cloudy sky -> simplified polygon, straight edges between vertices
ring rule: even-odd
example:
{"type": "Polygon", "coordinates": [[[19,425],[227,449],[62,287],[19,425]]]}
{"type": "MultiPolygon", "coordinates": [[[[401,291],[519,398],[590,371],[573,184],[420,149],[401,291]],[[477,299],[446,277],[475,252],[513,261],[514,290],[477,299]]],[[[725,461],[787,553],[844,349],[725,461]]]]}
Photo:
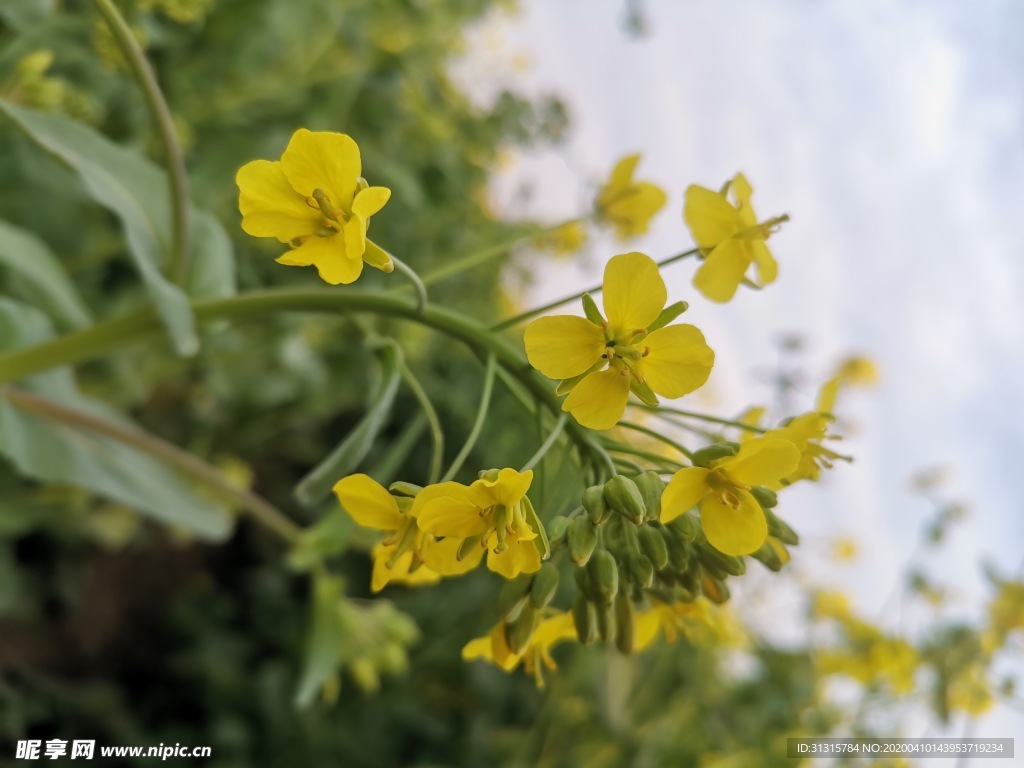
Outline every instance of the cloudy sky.
{"type": "MultiPolygon", "coordinates": [[[[535,189],[527,211],[554,221],[577,214],[596,183],[622,154],[643,151],[640,175],[668,189],[671,200],[648,236],[624,247],[605,239],[593,243],[590,265],[541,262],[528,304],[560,297],[568,286],[593,283],[608,255],[635,248],[660,259],[691,246],[681,219],[682,191],[691,182],[715,188],[740,169],[755,186],[754,206],[762,218],[787,211],[793,219],[771,242],[780,266],[780,281],[761,292],[745,291],[724,307],[704,301],[690,286],[694,265],[684,262],[667,270],[671,298],[691,302],[686,319],[702,328],[718,356],[707,394],[688,403],[729,415],[769,396],[759,372],[776,360],[779,336],[800,331],[809,343],[803,361],[818,381],[848,352],[865,352],[878,362],[884,379],[870,392],[852,392],[839,406],[856,428],[843,447],[858,457],[819,486],[795,489],[785,500],[785,512],[809,540],[822,545],[834,534],[853,533],[864,549],[859,563],[834,579],[855,588],[863,610],[877,612],[915,542],[929,507],[909,490],[911,474],[937,463],[952,468],[948,494],[967,500],[973,515],[943,551],[939,574],[964,597],[959,610],[971,612],[982,585],[978,564],[984,556],[1009,573],[1020,567],[1024,540],[1024,502],[1016,484],[1024,442],[1024,231],[1019,210],[1024,203],[1024,51],[1019,45],[1024,6],[1015,0],[975,2],[756,0],[651,0],[640,4],[648,32],[639,38],[625,32],[626,3],[619,0],[525,0],[517,18],[497,20],[480,30],[474,76],[482,88],[504,78],[533,93],[559,92],[568,102],[573,128],[568,144],[551,151],[516,157],[495,189],[495,204],[511,215],[523,211],[514,191],[526,182],[535,189]]],[[[815,385],[812,381],[798,407],[810,406],[815,385]]]]}

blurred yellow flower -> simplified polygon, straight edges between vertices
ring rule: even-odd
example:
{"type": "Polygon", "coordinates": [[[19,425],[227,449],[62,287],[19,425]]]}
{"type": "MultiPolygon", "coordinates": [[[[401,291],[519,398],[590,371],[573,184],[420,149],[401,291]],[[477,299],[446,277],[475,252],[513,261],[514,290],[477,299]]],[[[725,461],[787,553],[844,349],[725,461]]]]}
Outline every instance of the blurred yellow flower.
{"type": "MultiPolygon", "coordinates": [[[[453,540],[479,539],[488,550],[487,567],[511,580],[521,573],[535,572],[541,568],[541,554],[537,546],[540,523],[526,494],[534,477],[531,470],[521,473],[508,467],[497,472],[488,473],[468,487],[457,483],[445,483],[443,492],[439,492],[423,507],[419,517],[419,525],[427,532],[453,540]]],[[[483,547],[473,547],[481,552],[483,547]]]]}
{"type": "Polygon", "coordinates": [[[676,472],[666,487],[662,500],[662,522],[669,522],[699,505],[702,528],[710,544],[723,553],[736,556],[747,555],[759,549],[767,538],[767,522],[763,511],[749,489],[754,485],[770,486],[794,471],[800,460],[800,452],[790,441],[776,437],[759,437],[743,443],[738,453],[712,462],[709,467],[687,467],[676,472]]]}
{"type": "Polygon", "coordinates": [[[1014,581],[1001,582],[995,596],[988,606],[988,625],[982,637],[982,646],[987,653],[991,653],[1004,645],[1008,634],[1016,630],[1024,630],[1024,582],[1014,581]]]}
{"type": "Polygon", "coordinates": [[[636,154],[621,159],[614,168],[609,179],[600,190],[595,203],[599,218],[610,223],[619,239],[624,240],[646,233],[651,219],[666,203],[667,197],[664,191],[654,183],[634,181],[633,174],[642,156],[636,154]]]}
{"type": "Polygon", "coordinates": [[[759,284],[764,286],[774,281],[777,275],[777,265],[765,242],[780,224],[788,220],[788,216],[781,216],[759,223],[752,209],[750,201],[752,189],[743,174],[737,173],[721,194],[693,184],[685,190],[684,219],[705,259],[694,278],[694,285],[706,298],[719,302],[726,302],[732,298],[752,263],[756,266],[759,284]],[[733,203],[726,196],[731,190],[733,203]]]}
{"type": "Polygon", "coordinates": [[[551,655],[551,650],[557,643],[578,638],[571,613],[560,613],[539,622],[533,631],[525,647],[518,653],[512,652],[507,640],[505,623],[501,622],[487,635],[470,641],[462,650],[462,659],[469,661],[480,659],[496,664],[507,672],[512,672],[521,662],[526,672],[533,675],[539,688],[544,686],[543,669],[554,670],[558,667],[551,655]]]}
{"type": "Polygon", "coordinates": [[[445,496],[456,483],[442,483],[424,488],[413,498],[405,497],[398,499],[365,474],[355,474],[339,480],[334,487],[334,492],[345,511],[361,526],[391,533],[388,537],[374,546],[372,551],[373,565],[371,588],[376,593],[391,581],[412,585],[420,585],[437,582],[443,576],[457,575],[477,567],[482,557],[482,551],[476,547],[461,560],[457,557],[457,542],[439,542],[424,532],[417,523],[417,519],[426,505],[434,499],[445,496]]]}
{"type": "Polygon", "coordinates": [[[878,367],[868,358],[861,356],[853,356],[843,361],[831,378],[823,385],[818,397],[817,410],[823,412],[829,413],[833,412],[837,395],[841,388],[848,386],[870,387],[876,385],[880,377],[878,367]]]}
{"type": "Polygon", "coordinates": [[[815,481],[819,479],[822,468],[831,468],[836,460],[850,460],[825,446],[822,441],[826,439],[839,439],[827,432],[829,423],[833,420],[830,415],[820,412],[809,412],[792,419],[781,427],[765,434],[788,440],[798,448],[800,455],[799,463],[792,472],[774,482],[766,484],[774,490],[804,479],[815,481]]]}
{"type": "Polygon", "coordinates": [[[852,616],[849,598],[844,593],[834,590],[812,592],[810,612],[814,618],[844,620],[852,616]]]}
{"type": "Polygon", "coordinates": [[[240,190],[239,203],[244,231],[255,237],[272,237],[293,247],[276,261],[287,266],[315,266],[321,278],[332,285],[353,283],[360,275],[365,262],[385,272],[393,271],[393,263],[388,254],[366,238],[370,217],[382,209],[390,197],[391,191],[384,187],[369,187],[361,177],[361,161],[358,147],[353,139],[345,134],[298,129],[293,135],[280,161],[255,160],[241,167],[235,179],[240,190]]]}
{"type": "Polygon", "coordinates": [[[849,562],[856,559],[859,552],[859,548],[856,540],[848,537],[841,537],[833,540],[830,547],[832,559],[838,562],[849,562]]]}
{"type": "Polygon", "coordinates": [[[958,673],[948,686],[947,693],[949,710],[962,711],[972,717],[978,717],[989,711],[995,705],[994,697],[983,666],[978,663],[972,663],[958,673]]]}
{"type": "Polygon", "coordinates": [[[580,221],[573,221],[536,238],[535,243],[536,248],[552,251],[555,256],[570,256],[579,252],[586,243],[589,235],[585,224],[580,221]]]}
{"type": "MultiPolygon", "coordinates": [[[[668,291],[654,261],[644,254],[635,252],[612,257],[605,267],[603,303],[608,319],[604,319],[588,296],[583,299],[588,318],[561,315],[541,318],[532,322],[525,331],[526,352],[531,365],[549,378],[562,380],[557,391],[569,393],[561,408],[571,413],[582,426],[597,430],[610,429],[621,419],[631,390],[647,403],[657,405],[656,395],[676,399],[704,385],[714,363],[714,354],[697,328],[687,323],[660,327],[668,291]]],[[[680,313],[682,304],[664,311],[680,313]]]]}

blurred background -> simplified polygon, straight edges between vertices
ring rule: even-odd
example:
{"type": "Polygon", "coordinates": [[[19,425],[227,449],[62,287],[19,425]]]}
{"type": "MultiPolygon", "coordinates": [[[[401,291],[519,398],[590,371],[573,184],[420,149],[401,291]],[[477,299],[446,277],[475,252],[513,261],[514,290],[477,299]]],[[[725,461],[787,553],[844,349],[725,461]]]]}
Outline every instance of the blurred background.
{"type": "MultiPolygon", "coordinates": [[[[718,356],[711,380],[689,406],[731,417],[756,404],[795,414],[811,408],[819,386],[853,353],[877,365],[877,384],[841,395],[842,450],[857,459],[786,495],[785,515],[804,540],[784,574],[752,573],[735,589],[734,612],[751,630],[746,636],[660,646],[639,658],[581,647],[559,650],[560,672],[539,692],[527,677],[460,661],[461,646],[489,629],[498,577],[455,580],[420,592],[395,587],[383,595],[420,628],[407,656],[381,661],[370,653],[377,613],[354,630],[337,701],[294,707],[311,598],[301,567],[284,567],[281,544],[243,521],[227,542],[209,545],[78,488],[27,481],[0,462],[0,738],[94,738],[106,744],[212,744],[211,766],[694,765],[710,768],[787,764],[776,747],[787,734],[865,734],[1013,736],[1020,728],[1019,662],[991,673],[998,701],[978,714],[953,706],[942,671],[969,627],[991,623],[993,580],[1020,577],[1024,527],[1012,477],[1024,430],[1024,278],[1015,208],[1024,197],[1019,35],[1024,9],[1012,2],[769,2],[391,0],[130,0],[120,4],[158,72],[187,153],[194,200],[216,215],[233,242],[240,288],[317,284],[314,273],[274,265],[275,248],[240,232],[234,173],[248,159],[278,156],[295,127],[345,131],[360,142],[367,179],[393,188],[393,200],[373,221],[374,237],[421,272],[587,212],[598,186],[624,154],[644,153],[637,175],[666,189],[670,201],[645,237],[622,244],[596,228],[571,259],[525,241],[500,260],[431,287],[431,300],[489,320],[596,283],[609,255],[635,249],[660,259],[691,247],[681,215],[683,189],[692,182],[715,189],[739,170],[752,182],[758,213],[793,218],[772,240],[780,281],[763,291],[744,290],[726,307],[706,302],[690,285],[694,265],[685,261],[666,270],[671,297],[691,302],[685,319],[701,327],[718,356]],[[926,660],[909,691],[823,678],[808,593],[833,585],[867,618],[910,638],[926,660]]],[[[212,330],[198,359],[179,360],[162,345],[135,348],[79,369],[79,388],[128,412],[151,431],[203,455],[308,525],[329,515],[330,505],[301,509],[291,497],[294,484],[350,431],[364,410],[372,357],[343,318],[283,316],[212,330]]],[[[161,156],[141,97],[90,2],[7,0],[0,7],[0,94],[12,103],[69,116],[156,160],[161,156]]],[[[6,122],[0,123],[0,216],[46,241],[97,319],[143,305],[114,217],[99,215],[76,177],[6,122]]],[[[379,330],[401,342],[453,435],[466,434],[473,418],[481,371],[469,354],[419,329],[385,321],[379,330]]],[[[364,466],[378,480],[422,477],[429,453],[414,398],[400,393],[386,437],[364,466]]],[[[336,563],[352,599],[368,598],[368,538],[345,529],[336,563]]],[[[531,435],[504,430],[479,446],[469,464],[498,465],[531,455],[531,435]]],[[[502,394],[490,424],[513,423],[519,406],[502,394]]],[[[4,295],[20,297],[17,280],[0,273],[4,295]]]]}

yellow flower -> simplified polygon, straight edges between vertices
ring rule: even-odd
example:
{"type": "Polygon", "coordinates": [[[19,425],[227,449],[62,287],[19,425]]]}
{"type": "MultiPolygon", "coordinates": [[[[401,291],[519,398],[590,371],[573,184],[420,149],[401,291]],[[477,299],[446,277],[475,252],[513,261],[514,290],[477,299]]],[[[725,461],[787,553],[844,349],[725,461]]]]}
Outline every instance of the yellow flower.
{"type": "Polygon", "coordinates": [[[542,557],[536,541],[542,532],[541,525],[526,494],[533,479],[532,469],[522,473],[506,468],[496,472],[491,471],[468,487],[457,483],[445,483],[445,491],[438,494],[422,508],[418,521],[423,530],[446,539],[462,540],[477,538],[488,550],[487,567],[509,579],[540,570],[542,557]]]}
{"type": "Polygon", "coordinates": [[[759,224],[751,207],[750,198],[753,190],[741,172],[727,184],[727,188],[720,193],[695,185],[688,187],[685,194],[684,219],[705,259],[694,278],[694,285],[706,298],[719,302],[726,302],[732,298],[752,263],[756,266],[759,284],[763,286],[773,282],[777,275],[777,265],[765,242],[781,223],[788,220],[788,216],[780,216],[759,224]],[[733,196],[733,203],[726,196],[730,190],[733,196]]]}
{"type": "Polygon", "coordinates": [[[811,615],[816,618],[846,621],[853,616],[849,599],[844,593],[834,590],[827,591],[817,591],[812,594],[812,600],[810,608],[811,615]]]}
{"type": "Polygon", "coordinates": [[[609,179],[601,189],[596,200],[596,207],[601,218],[611,224],[618,238],[622,240],[641,235],[647,232],[650,220],[665,204],[667,200],[665,192],[653,183],[633,181],[633,175],[640,158],[638,154],[626,157],[619,161],[613,170],[609,179]]]}
{"type": "Polygon", "coordinates": [[[818,397],[817,410],[823,412],[829,413],[833,412],[836,398],[841,387],[849,386],[870,387],[876,385],[880,377],[878,367],[868,358],[861,356],[852,356],[843,361],[838,367],[832,378],[823,385],[818,397]]]}
{"type": "Polygon", "coordinates": [[[781,427],[766,434],[786,439],[795,445],[800,453],[799,463],[795,470],[777,481],[766,485],[774,491],[803,479],[814,481],[819,479],[822,468],[831,468],[836,460],[850,461],[849,457],[844,456],[825,446],[822,441],[828,438],[837,439],[835,435],[827,434],[828,425],[833,420],[830,415],[820,412],[809,412],[792,419],[781,427]]]}
{"type": "Polygon", "coordinates": [[[462,559],[458,559],[458,541],[438,541],[420,528],[417,519],[426,505],[434,499],[445,496],[456,483],[443,483],[426,487],[413,498],[405,497],[397,498],[365,474],[357,474],[338,480],[333,489],[343,508],[360,526],[390,532],[389,536],[372,549],[373,567],[371,589],[376,593],[391,581],[413,585],[435,583],[443,576],[457,575],[477,567],[482,557],[480,549],[475,547],[462,559]]]}
{"type": "Polygon", "coordinates": [[[978,663],[971,663],[956,676],[950,684],[947,692],[949,709],[962,711],[972,717],[978,717],[989,711],[995,703],[991,688],[982,665],[978,663]]]}
{"type": "Polygon", "coordinates": [[[576,221],[564,225],[535,239],[535,247],[552,251],[556,257],[563,256],[570,256],[581,250],[588,240],[588,230],[583,222],[576,221]]]}
{"type": "MultiPolygon", "coordinates": [[[[525,334],[526,353],[532,366],[551,379],[563,379],[557,390],[570,393],[561,407],[584,426],[597,430],[611,429],[622,417],[631,390],[649,404],[658,404],[655,395],[676,399],[704,385],[714,363],[714,354],[697,328],[686,323],[664,327],[659,322],[668,294],[655,262],[643,253],[633,252],[611,258],[605,268],[603,301],[608,320],[603,319],[591,300],[587,318],[561,315],[541,318],[528,325],[525,334]]],[[[589,296],[583,300],[587,309],[589,296]]]]}
{"type": "Polygon", "coordinates": [[[688,603],[664,603],[656,600],[653,607],[635,614],[635,630],[634,649],[639,652],[652,643],[659,632],[663,632],[667,643],[675,643],[680,635],[689,635],[697,625],[710,626],[712,621],[709,603],[703,597],[688,603]]]}
{"type": "Polygon", "coordinates": [[[736,556],[750,554],[760,548],[767,538],[767,521],[761,508],[749,490],[754,485],[769,486],[793,472],[800,461],[800,453],[790,441],[775,437],[759,437],[744,443],[737,454],[713,461],[709,467],[689,467],[677,471],[665,489],[662,501],[662,522],[669,522],[699,504],[702,528],[710,544],[723,553],[736,556]]]}
{"type": "Polygon", "coordinates": [[[242,167],[236,175],[243,229],[254,237],[273,237],[293,248],[276,260],[288,266],[315,266],[321,278],[331,285],[352,283],[360,276],[364,261],[385,272],[393,271],[393,263],[388,254],[366,238],[370,217],[382,209],[390,197],[391,191],[384,187],[369,187],[361,177],[361,161],[358,147],[353,139],[345,134],[298,129],[293,135],[280,161],[255,160],[242,167]]]}
{"type": "Polygon", "coordinates": [[[1005,645],[1007,635],[1016,630],[1024,630],[1024,582],[1007,581],[999,584],[998,592],[988,606],[988,626],[982,637],[982,647],[989,654],[1005,645]]]}
{"type": "Polygon", "coordinates": [[[567,640],[575,640],[577,636],[574,623],[571,614],[561,613],[552,617],[542,620],[533,631],[525,647],[520,653],[514,653],[509,647],[506,635],[504,622],[500,622],[488,635],[470,641],[462,650],[462,658],[467,661],[478,659],[486,660],[499,666],[509,673],[522,663],[526,672],[533,675],[539,688],[544,686],[542,671],[544,667],[554,671],[557,667],[551,655],[551,650],[555,644],[567,640]]]}
{"type": "Polygon", "coordinates": [[[835,538],[831,543],[831,558],[838,562],[850,562],[856,559],[858,555],[859,548],[856,540],[848,537],[835,538]]]}

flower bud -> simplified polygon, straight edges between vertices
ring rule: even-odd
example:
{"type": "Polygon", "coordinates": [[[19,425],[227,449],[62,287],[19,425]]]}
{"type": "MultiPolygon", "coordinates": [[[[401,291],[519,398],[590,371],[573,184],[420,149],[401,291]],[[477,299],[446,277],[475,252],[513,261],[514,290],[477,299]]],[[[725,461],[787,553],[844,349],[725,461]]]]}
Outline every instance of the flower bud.
{"type": "Polygon", "coordinates": [[[650,559],[643,555],[638,553],[631,552],[628,555],[625,563],[624,574],[629,582],[641,588],[648,588],[653,584],[654,576],[654,567],[650,559]]]}
{"type": "Polygon", "coordinates": [[[750,492],[763,510],[774,508],[778,503],[778,498],[776,493],[770,489],[762,486],[754,486],[750,488],[750,492]]]}
{"type": "Polygon", "coordinates": [[[403,481],[397,481],[390,484],[389,491],[394,495],[410,497],[414,497],[420,493],[423,489],[421,486],[411,483],[403,481]]]}
{"type": "Polygon", "coordinates": [[[566,535],[566,539],[570,558],[577,566],[584,566],[589,560],[597,544],[598,539],[597,532],[587,516],[581,516],[571,519],[566,535]]]}
{"type": "Polygon", "coordinates": [[[644,516],[648,520],[656,520],[660,518],[661,510],[661,500],[666,484],[656,471],[648,471],[633,479],[642,497],[646,511],[644,516]]]}
{"type": "Polygon", "coordinates": [[[677,573],[682,573],[686,571],[689,566],[690,560],[690,548],[688,544],[678,536],[671,533],[665,527],[660,530],[661,536],[667,547],[671,568],[677,573]]]}
{"type": "Polygon", "coordinates": [[[606,521],[611,511],[605,501],[603,493],[604,489],[602,485],[595,485],[589,487],[583,492],[582,503],[591,522],[595,525],[599,525],[606,521]]]}
{"type": "Polygon", "coordinates": [[[598,635],[602,642],[610,642],[614,640],[616,627],[611,603],[610,604],[594,606],[596,615],[598,635]]]}
{"type": "Polygon", "coordinates": [[[692,515],[687,513],[678,517],[674,520],[663,527],[679,540],[686,543],[693,542],[700,531],[700,525],[697,519],[692,515]]]}
{"type": "Polygon", "coordinates": [[[659,405],[659,401],[655,392],[646,381],[640,381],[635,377],[631,377],[630,384],[630,391],[640,399],[644,404],[655,407],[659,405]]]}
{"type": "Polygon", "coordinates": [[[632,652],[635,640],[635,627],[632,604],[631,600],[624,594],[620,593],[616,598],[614,608],[616,635],[616,646],[621,653],[627,655],[632,652]]]}
{"type": "Polygon", "coordinates": [[[589,293],[584,293],[582,297],[582,304],[586,318],[596,325],[603,327],[606,325],[605,321],[601,313],[594,300],[589,293]]]}
{"type": "Polygon", "coordinates": [[[794,531],[771,511],[766,509],[764,510],[767,521],[769,534],[773,536],[783,543],[790,546],[795,546],[799,544],[799,535],[794,531]]]}
{"type": "Polygon", "coordinates": [[[644,500],[636,484],[630,479],[622,475],[615,475],[605,483],[603,494],[606,502],[612,509],[634,523],[638,523],[643,520],[645,513],[644,500]]]}
{"type": "Polygon", "coordinates": [[[517,654],[522,653],[527,647],[537,622],[537,616],[532,606],[526,604],[518,618],[511,622],[506,620],[504,626],[505,638],[510,650],[517,654]]]}
{"type": "Polygon", "coordinates": [[[761,547],[749,556],[760,562],[773,572],[779,572],[783,567],[789,558],[784,545],[770,536],[761,547]]]}
{"type": "Polygon", "coordinates": [[[684,301],[678,301],[664,308],[658,316],[647,328],[649,333],[664,327],[673,321],[688,309],[688,304],[684,301]]]}
{"type": "Polygon", "coordinates": [[[649,525],[642,525],[638,531],[638,539],[642,553],[651,561],[655,570],[661,570],[667,567],[669,560],[669,553],[667,545],[661,532],[649,525]]]}
{"type": "Polygon", "coordinates": [[[570,523],[570,518],[563,516],[555,516],[548,522],[547,527],[548,535],[551,546],[559,546],[565,541],[567,530],[570,523]]]}
{"type": "Polygon", "coordinates": [[[456,560],[460,562],[471,555],[473,551],[480,547],[483,540],[483,534],[478,534],[462,540],[456,554],[456,560]]]}
{"type": "Polygon", "coordinates": [[[706,572],[702,575],[700,586],[703,593],[708,599],[717,604],[723,604],[729,600],[730,596],[730,592],[724,580],[717,578],[706,572]]]}
{"type": "Polygon", "coordinates": [[[529,596],[531,605],[537,609],[543,608],[549,604],[556,593],[559,582],[559,572],[552,564],[545,564],[534,575],[531,583],[529,596]]]}
{"type": "Polygon", "coordinates": [[[695,452],[691,458],[692,465],[706,468],[713,462],[720,459],[736,455],[740,447],[738,443],[727,441],[723,441],[705,447],[695,452]]]}
{"type": "Polygon", "coordinates": [[[517,619],[527,602],[532,580],[532,574],[522,574],[516,578],[505,581],[498,595],[497,602],[498,613],[507,621],[513,621],[517,619]]]}
{"type": "Polygon", "coordinates": [[[738,576],[743,575],[746,571],[745,563],[742,558],[721,553],[704,540],[700,540],[697,544],[696,551],[701,564],[708,570],[721,578],[725,575],[738,576]]]}
{"type": "Polygon", "coordinates": [[[618,565],[614,557],[607,550],[599,550],[594,552],[588,563],[589,579],[594,594],[597,599],[606,604],[610,604],[619,590],[618,565]]]}
{"type": "Polygon", "coordinates": [[[593,644],[597,638],[597,619],[594,605],[586,599],[582,593],[578,592],[575,596],[572,604],[571,611],[579,642],[583,644],[593,644]]]}

